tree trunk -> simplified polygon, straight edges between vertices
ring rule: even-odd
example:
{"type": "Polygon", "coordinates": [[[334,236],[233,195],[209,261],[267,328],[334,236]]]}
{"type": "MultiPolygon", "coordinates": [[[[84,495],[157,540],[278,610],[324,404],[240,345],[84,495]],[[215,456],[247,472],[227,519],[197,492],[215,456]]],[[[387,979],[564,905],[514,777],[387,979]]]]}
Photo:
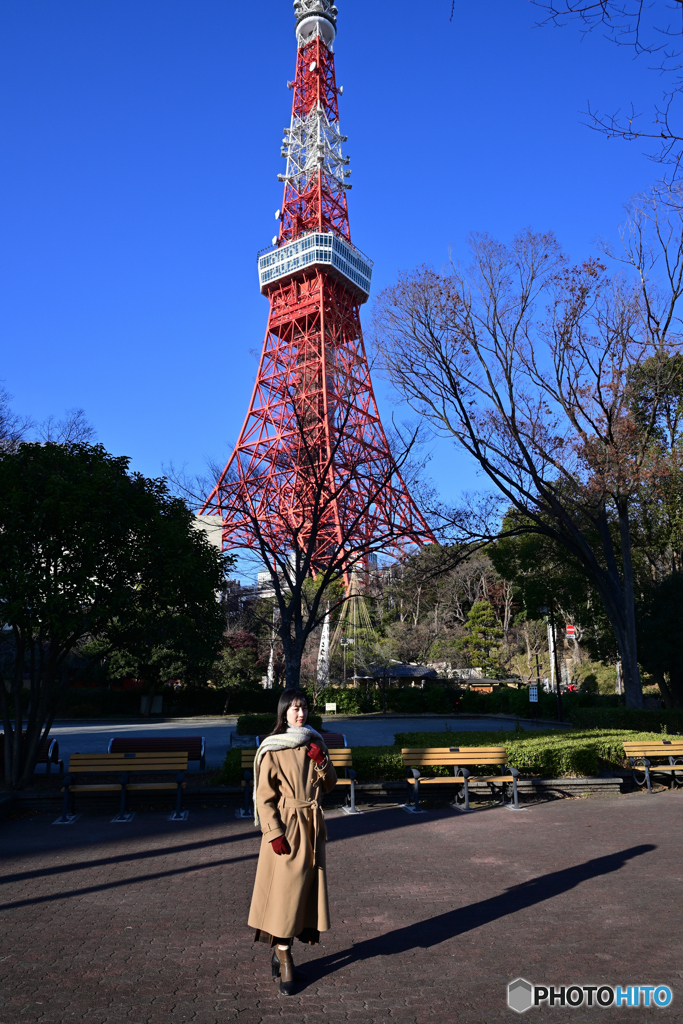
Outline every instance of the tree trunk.
{"type": "Polygon", "coordinates": [[[14,726],[12,742],[11,768],[9,778],[11,789],[17,789],[21,772],[21,756],[23,721],[23,716],[21,703],[23,684],[23,675],[25,647],[23,637],[19,630],[15,629],[15,663],[13,677],[14,719],[14,726]]]}
{"type": "Polygon", "coordinates": [[[643,708],[642,685],[638,663],[635,612],[634,585],[629,519],[627,502],[618,505],[623,578],[622,589],[622,601],[624,613],[624,624],[621,639],[617,633],[616,639],[620,649],[626,701],[626,706],[630,708],[643,708]]]}
{"type": "Polygon", "coordinates": [[[2,715],[4,735],[3,748],[3,754],[4,768],[3,773],[6,785],[10,783],[11,773],[11,765],[13,733],[9,711],[9,705],[6,685],[4,676],[0,675],[0,704],[2,715]]]}
{"type": "Polygon", "coordinates": [[[675,706],[672,692],[662,672],[652,672],[652,676],[657,684],[664,702],[665,708],[671,710],[675,706]]]}

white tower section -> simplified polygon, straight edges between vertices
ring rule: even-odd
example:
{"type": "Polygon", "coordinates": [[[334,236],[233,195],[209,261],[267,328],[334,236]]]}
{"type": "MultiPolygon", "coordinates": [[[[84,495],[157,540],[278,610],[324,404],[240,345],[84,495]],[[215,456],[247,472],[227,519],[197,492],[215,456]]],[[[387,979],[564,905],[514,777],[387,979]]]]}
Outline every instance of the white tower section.
{"type": "Polygon", "coordinates": [[[319,33],[328,49],[332,48],[336,35],[336,18],[338,10],[331,0],[295,0],[294,7],[297,23],[296,30],[299,47],[304,46],[319,33]]]}

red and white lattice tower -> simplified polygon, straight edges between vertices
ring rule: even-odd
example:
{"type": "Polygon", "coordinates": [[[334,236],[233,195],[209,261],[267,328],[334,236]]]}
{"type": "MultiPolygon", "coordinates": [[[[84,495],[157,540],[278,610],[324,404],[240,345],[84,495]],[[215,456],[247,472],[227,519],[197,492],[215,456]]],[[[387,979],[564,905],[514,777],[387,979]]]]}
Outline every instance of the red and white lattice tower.
{"type": "Polygon", "coordinates": [[[249,410],[231,459],[201,512],[206,515],[222,515],[224,548],[259,548],[253,522],[274,551],[288,552],[294,535],[299,545],[306,544],[306,530],[319,477],[311,470],[311,457],[330,479],[325,484],[331,499],[324,503],[324,521],[316,538],[313,571],[347,546],[366,563],[374,550],[399,550],[434,538],[408,493],[392,455],[379,417],[361,331],[360,306],[369,296],[373,263],[351,244],[347,203],[349,157],[343,154],[344,137],[340,130],[333,47],[336,34],[337,9],[330,0],[298,0],[294,3],[298,49],[291,124],[284,131],[282,154],[286,159],[283,208],[277,212],[279,235],[258,260],[261,291],[271,301],[268,328],[249,410]],[[353,523],[351,546],[349,523],[353,523]]]}

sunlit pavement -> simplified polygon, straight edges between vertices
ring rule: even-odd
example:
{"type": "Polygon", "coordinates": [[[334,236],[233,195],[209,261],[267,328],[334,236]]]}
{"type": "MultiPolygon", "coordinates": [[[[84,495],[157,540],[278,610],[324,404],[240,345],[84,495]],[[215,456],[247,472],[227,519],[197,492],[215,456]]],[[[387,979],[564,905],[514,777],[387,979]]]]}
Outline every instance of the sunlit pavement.
{"type": "MultiPolygon", "coordinates": [[[[106,752],[109,741],[114,735],[203,735],[206,740],[206,761],[208,767],[217,767],[222,764],[236,727],[237,718],[195,718],[181,720],[147,721],[98,722],[78,721],[55,723],[50,734],[59,740],[61,758],[66,762],[73,752],[88,753],[106,752]]],[[[487,716],[466,718],[437,716],[348,718],[342,715],[325,717],[325,728],[345,733],[348,746],[392,745],[397,732],[452,730],[464,731],[513,730],[516,723],[516,719],[487,716]]],[[[190,771],[199,769],[198,763],[190,763],[190,771]]],[[[539,728],[526,722],[526,728],[539,728]]]]}
{"type": "Polygon", "coordinates": [[[305,978],[294,997],[282,997],[270,977],[267,947],[253,945],[246,921],[258,847],[253,826],[223,810],[193,810],[187,823],[173,825],[163,813],[139,812],[128,826],[111,824],[108,817],[85,813],[70,827],[52,826],[53,814],[1,823],[0,1023],[85,1021],[89,1024],[152,1024],[244,1022],[251,1024],[287,1024],[485,1022],[518,1019],[506,1006],[506,984],[520,975],[535,984],[670,984],[675,998],[669,1009],[530,1010],[525,1017],[563,1023],[578,1020],[683,1020],[683,970],[678,939],[682,890],[683,792],[591,800],[567,800],[535,805],[519,812],[483,807],[466,816],[446,809],[412,817],[398,808],[374,809],[354,818],[330,812],[328,861],[333,927],[317,950],[297,945],[295,956],[305,978]]]}

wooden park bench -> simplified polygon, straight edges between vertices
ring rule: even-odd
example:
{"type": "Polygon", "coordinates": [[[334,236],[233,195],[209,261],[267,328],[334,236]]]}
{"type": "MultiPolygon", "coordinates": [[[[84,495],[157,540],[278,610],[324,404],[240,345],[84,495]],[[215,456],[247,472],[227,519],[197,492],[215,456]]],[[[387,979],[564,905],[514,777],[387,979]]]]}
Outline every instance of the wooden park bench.
{"type": "Polygon", "coordinates": [[[205,771],[205,738],[201,736],[116,736],[109,741],[108,753],[166,753],[187,752],[188,761],[199,761],[200,771],[205,771]]]}
{"type": "MultiPolygon", "coordinates": [[[[350,814],[362,813],[356,809],[355,795],[356,773],[352,768],[352,749],[344,747],[338,748],[329,748],[329,759],[337,772],[337,785],[349,787],[346,805],[342,808],[345,813],[350,814]],[[340,778],[340,770],[344,770],[344,776],[340,778]]],[[[244,776],[241,784],[245,791],[244,805],[237,814],[241,817],[253,817],[252,795],[253,783],[253,766],[256,753],[255,749],[243,749],[241,753],[241,766],[244,776]]]]}
{"type": "Polygon", "coordinates": [[[623,745],[625,753],[632,768],[633,780],[640,786],[646,785],[648,792],[652,795],[651,775],[661,775],[669,778],[672,785],[677,786],[683,786],[683,739],[677,740],[673,739],[669,740],[664,739],[659,741],[625,741],[623,745]],[[650,758],[667,759],[666,763],[652,765],[650,758]]]}
{"type": "Polygon", "coordinates": [[[62,817],[55,823],[68,824],[74,819],[74,793],[113,792],[121,794],[119,813],[113,821],[120,822],[130,821],[131,815],[127,810],[127,796],[129,792],[154,791],[176,791],[176,808],[171,820],[186,820],[187,812],[182,811],[182,798],[188,761],[187,752],[129,753],[86,754],[76,753],[71,755],[67,774],[64,778],[64,797],[62,817]],[[139,773],[175,773],[175,780],[166,782],[151,779],[141,782],[131,782],[131,776],[139,773]],[[109,776],[101,782],[79,782],[81,776],[109,776]],[[111,776],[119,774],[118,780],[114,781],[111,776]]]}
{"type": "Polygon", "coordinates": [[[412,790],[412,806],[410,798],[404,808],[412,813],[421,813],[419,806],[420,786],[463,786],[464,810],[469,812],[469,782],[486,782],[494,796],[500,794],[502,803],[506,804],[506,791],[512,786],[512,803],[508,804],[511,809],[520,810],[517,783],[520,774],[517,769],[506,764],[507,759],[505,747],[490,747],[402,748],[402,764],[412,772],[413,779],[407,781],[412,790]],[[507,774],[472,776],[467,766],[485,766],[498,766],[507,774]],[[441,776],[423,777],[419,769],[437,766],[453,767],[453,776],[441,776]]]}
{"type": "Polygon", "coordinates": [[[59,745],[58,740],[48,736],[39,743],[36,765],[41,764],[46,764],[46,773],[51,773],[51,768],[53,764],[58,767],[60,774],[64,772],[64,763],[59,757],[59,745]]]}
{"type": "MultiPolygon", "coordinates": [[[[58,740],[48,736],[40,741],[37,754],[36,765],[41,764],[46,764],[46,773],[51,773],[51,768],[53,764],[57,766],[61,774],[64,770],[64,763],[59,757],[59,745],[58,740]]],[[[2,773],[4,762],[4,732],[0,736],[0,776],[2,773]]],[[[25,739],[25,733],[22,733],[22,740],[25,739]]]]}

